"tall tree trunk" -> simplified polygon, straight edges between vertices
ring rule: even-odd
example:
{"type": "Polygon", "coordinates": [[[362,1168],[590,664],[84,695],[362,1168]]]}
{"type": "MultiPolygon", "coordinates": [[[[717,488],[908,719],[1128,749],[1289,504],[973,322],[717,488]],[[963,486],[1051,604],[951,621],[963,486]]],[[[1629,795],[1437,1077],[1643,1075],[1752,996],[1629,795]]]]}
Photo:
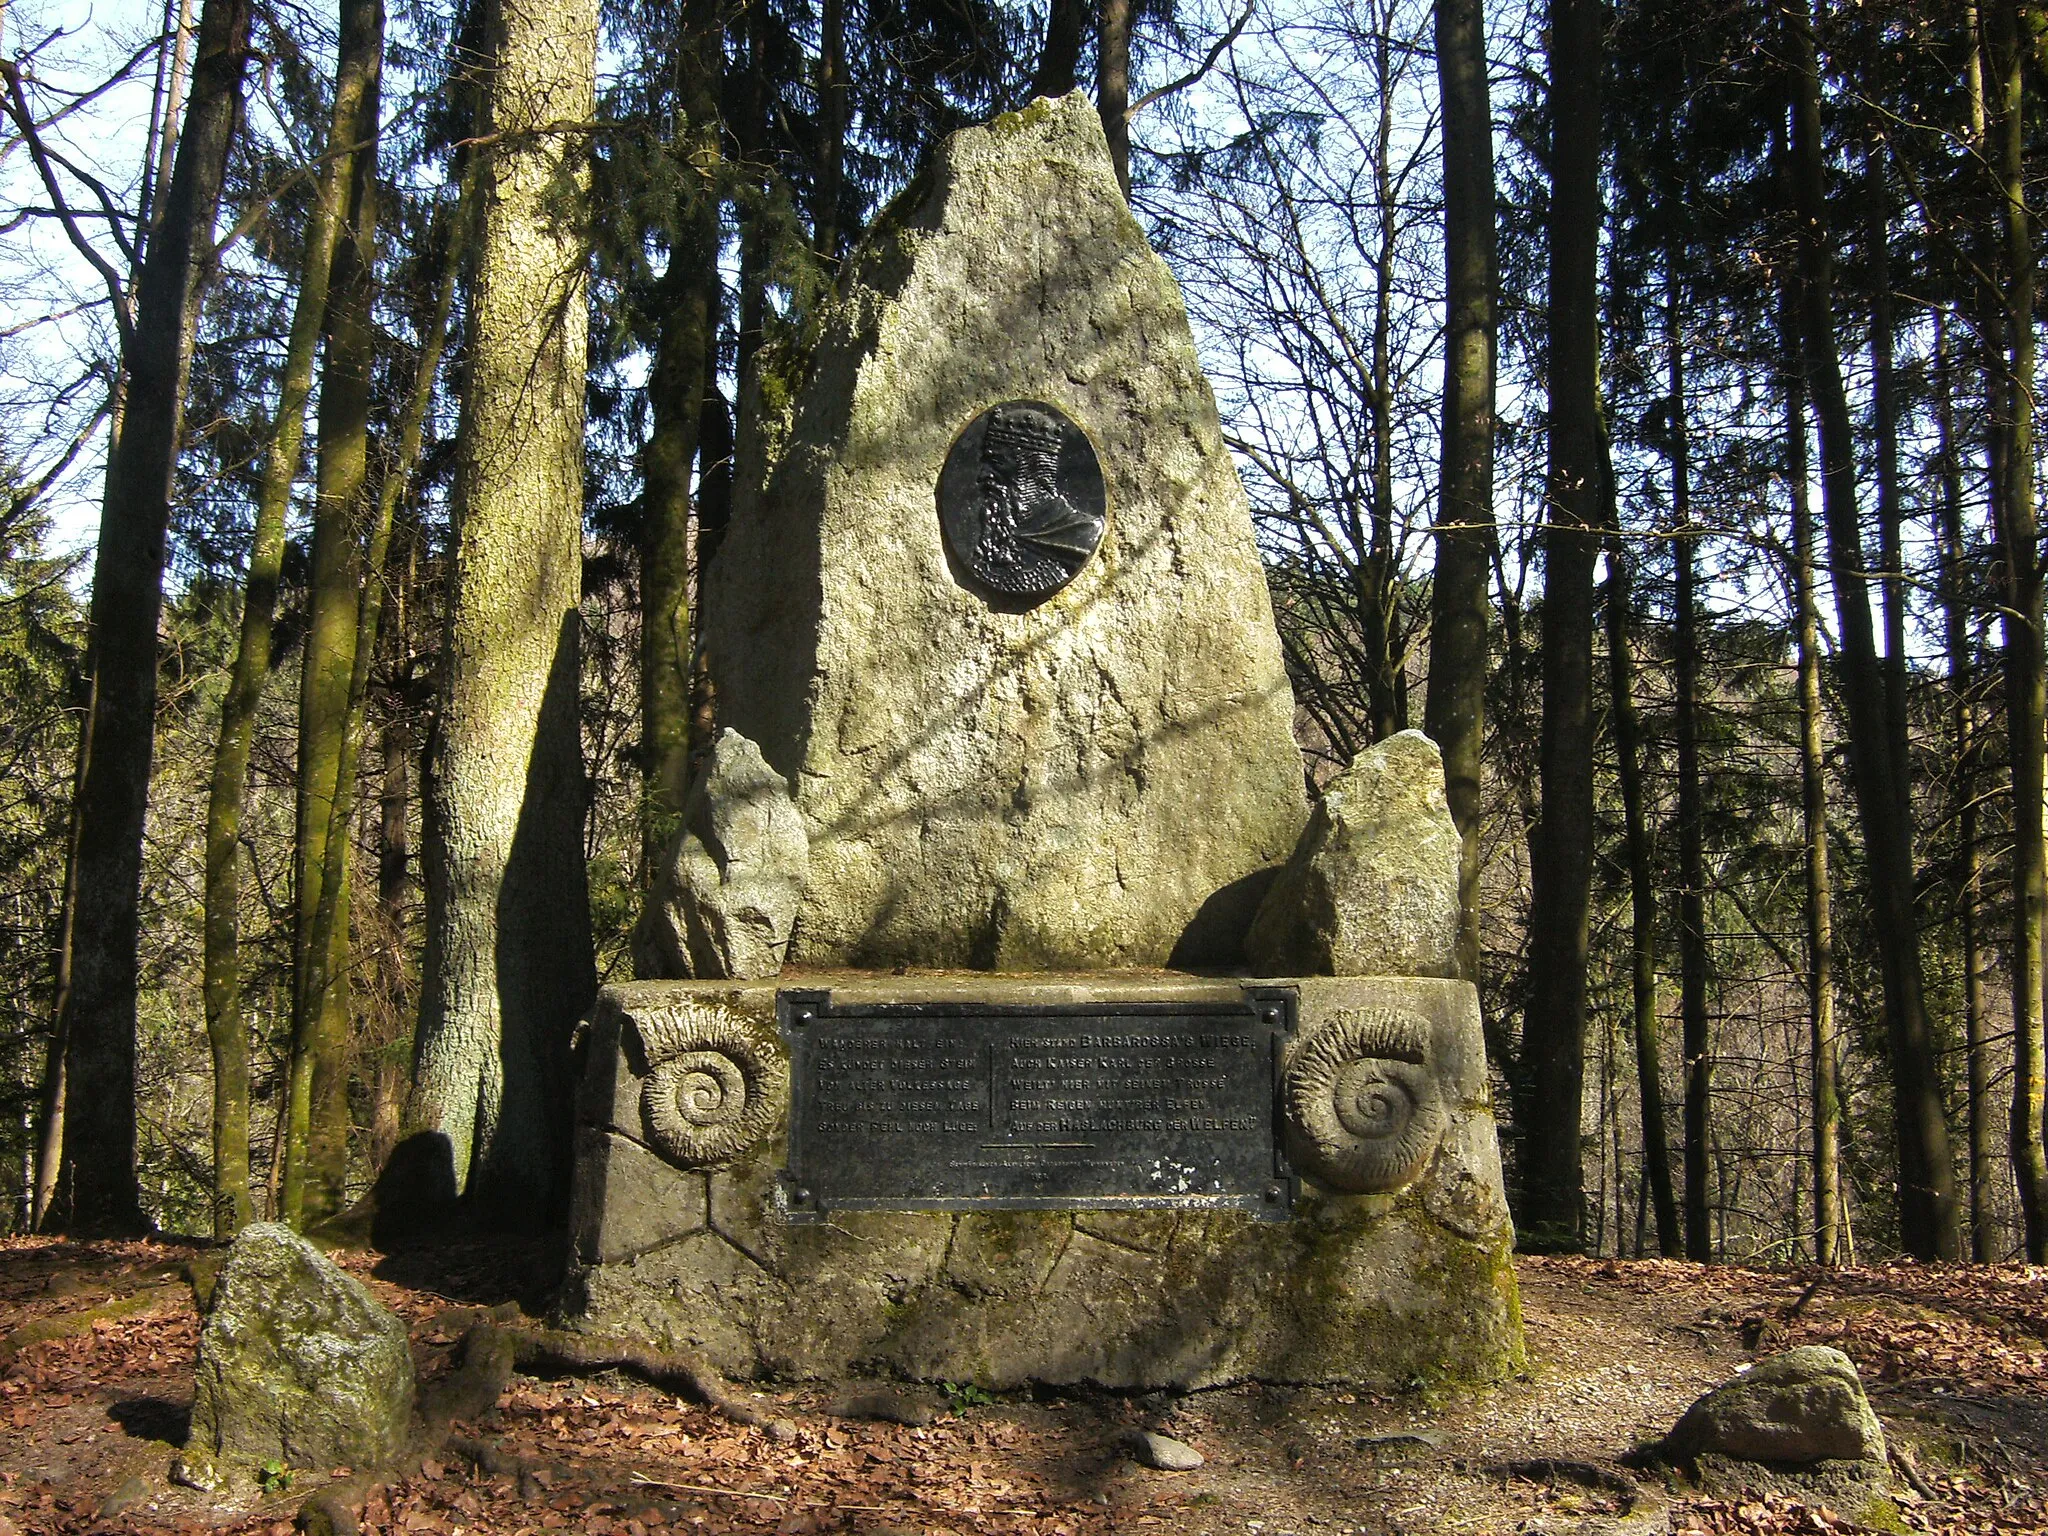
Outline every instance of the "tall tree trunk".
{"type": "Polygon", "coordinates": [[[2048,859],[2044,859],[2044,721],[2048,721],[2048,663],[2044,663],[2043,583],[2034,482],[2035,249],[2025,194],[2025,111],[2021,17],[2018,0],[1991,0],[1984,14],[1993,109],[1991,131],[2001,204],[2004,255],[2006,368],[1997,413],[2003,441],[2001,494],[1996,497],[2004,590],[2004,662],[2013,812],[2013,930],[2011,960],[2014,1019],[2014,1083],[2009,1135],[2030,1263],[2048,1263],[2048,1155],[2044,1155],[2044,1108],[2048,1108],[2048,1065],[2044,1065],[2043,924],[2048,902],[2048,859]]]}
{"type": "Polygon", "coordinates": [[[1102,0],[1098,52],[1098,108],[1118,181],[1128,199],[1131,188],[1128,121],[1132,11],[1132,0],[1102,0]]]}
{"type": "Polygon", "coordinates": [[[1979,779],[1978,736],[1963,517],[1963,476],[1954,423],[1953,356],[1945,311],[1935,309],[1934,381],[1939,479],[1939,589],[1943,611],[1956,767],[1957,900],[1966,1048],[1966,1122],[1971,1258],[1980,1263],[1997,1259],[1996,1223],[1992,1203],[1993,1162],[1990,1141],[1990,1060],[1985,1026],[1982,945],[1979,929],[1982,871],[1976,798],[1979,779]]]}
{"type": "Polygon", "coordinates": [[[135,1059],[141,854],[153,745],[157,650],[171,493],[202,278],[207,269],[229,148],[240,117],[250,22],[248,0],[206,0],[201,14],[188,110],[160,220],[138,283],[134,344],[124,360],[127,402],[118,447],[109,464],[90,606],[89,701],[81,735],[74,805],[73,898],[59,948],[70,952],[70,975],[57,1022],[66,1044],[62,1168],[54,1193],[58,1219],[73,1231],[137,1231],[145,1228],[135,1167],[135,1059]]]}
{"type": "Polygon", "coordinates": [[[1804,353],[1820,424],[1823,509],[1840,634],[1840,668],[1848,709],[1848,741],[1868,869],[1873,925],[1880,954],[1899,1175],[1899,1224],[1902,1245],[1918,1258],[1954,1258],[1960,1254],[1956,1196],[1939,1070],[1925,998],[1915,906],[1911,826],[1897,814],[1903,791],[1895,784],[1884,681],[1876,649],[1856,493],[1852,426],[1834,330],[1831,232],[1825,224],[1824,171],[1817,56],[1810,16],[1803,1],[1787,11],[1794,94],[1791,161],[1800,227],[1799,253],[1804,353]]]}
{"type": "MultiPolygon", "coordinates": [[[[364,579],[355,617],[351,672],[343,686],[343,727],[323,844],[325,867],[319,872],[321,898],[313,913],[312,937],[306,947],[313,969],[307,987],[309,995],[320,995],[332,985],[346,985],[325,968],[327,957],[337,952],[337,933],[345,935],[349,917],[347,874],[358,767],[366,727],[369,678],[384,609],[389,551],[397,508],[404,499],[419,453],[426,414],[431,403],[468,230],[476,199],[473,161],[454,215],[431,319],[427,323],[415,382],[400,417],[397,452],[384,480],[362,558],[364,579]]],[[[308,1202],[307,1222],[339,1213],[339,1206],[317,1213],[308,1202]]],[[[342,1174],[347,1170],[345,1156],[338,1163],[342,1174]]],[[[338,951],[346,958],[345,940],[338,951]]]]}
{"type": "Polygon", "coordinates": [[[1898,457],[1897,372],[1894,359],[1896,323],[1889,265],[1890,189],[1880,145],[1866,146],[1867,238],[1871,300],[1870,325],[1872,367],[1873,447],[1883,620],[1885,629],[1884,685],[1892,779],[1899,798],[1897,815],[1909,825],[1911,817],[1906,644],[1907,597],[1902,536],[1903,509],[1898,457]]]}
{"type": "Polygon", "coordinates": [[[678,95],[689,136],[685,152],[693,174],[685,184],[658,297],[660,308],[650,387],[654,426],[642,455],[643,505],[640,546],[642,626],[643,869],[651,874],[680,814],[690,772],[693,653],[690,613],[692,470],[697,454],[707,361],[715,356],[718,287],[719,209],[715,170],[719,152],[718,87],[722,53],[717,0],[692,0],[686,8],[678,95]]]}
{"type": "Polygon", "coordinates": [[[458,490],[429,835],[427,970],[407,1118],[410,1127],[445,1143],[455,1186],[484,1218],[530,1225],[558,1214],[566,1191],[568,1031],[596,989],[582,839],[586,794],[578,738],[583,402],[587,324],[582,189],[588,185],[582,136],[548,128],[588,120],[594,107],[596,0],[492,0],[488,12],[488,78],[479,259],[470,311],[469,378],[458,445],[458,490]]]}
{"type": "Polygon", "coordinates": [[[1602,211],[1599,184],[1605,8],[1598,0],[1552,0],[1548,55],[1553,177],[1549,229],[1549,467],[1544,537],[1543,704],[1540,751],[1541,815],[1531,839],[1532,910],[1529,941],[1529,997],[1524,1025],[1518,1122],[1522,1206],[1516,1223],[1532,1251],[1578,1250],[1583,1244],[1582,1114],[1590,893],[1594,837],[1592,668],[1593,578],[1608,462],[1599,395],[1597,260],[1602,211]]]}
{"type": "Polygon", "coordinates": [[[1479,847],[1485,686],[1488,668],[1489,578],[1494,529],[1492,499],[1495,380],[1495,200],[1491,118],[1482,0],[1436,0],[1434,19],[1438,79],[1443,115],[1447,297],[1443,419],[1425,728],[1444,756],[1448,802],[1461,837],[1458,967],[1466,980],[1479,980],[1479,847]]]}
{"type": "Polygon", "coordinates": [[[351,183],[354,157],[345,151],[360,130],[363,93],[374,88],[377,59],[345,45],[338,58],[334,103],[310,219],[280,390],[279,409],[266,447],[244,593],[238,648],[225,698],[212,769],[206,839],[203,991],[213,1070],[214,1235],[226,1239],[252,1218],[249,1176],[248,1046],[239,973],[239,842],[256,716],[271,663],[275,610],[292,490],[301,466],[305,416],[327,302],[333,258],[351,183]]]}
{"type": "Polygon", "coordinates": [[[1631,888],[1633,1037],[1641,1105],[1643,1173],[1654,1211],[1659,1254],[1670,1259],[1682,1253],[1681,1231],[1673,1187],[1663,1097],[1656,971],[1657,894],[1651,840],[1645,809],[1641,767],[1641,731],[1635,704],[1632,596],[1628,558],[1615,529],[1609,547],[1606,610],[1615,747],[1624,811],[1625,838],[1631,888]]]}
{"type": "Polygon", "coordinates": [[[296,803],[294,1001],[282,1215],[294,1226],[312,1225],[342,1209],[346,1197],[351,1023],[347,835],[329,856],[329,829],[348,822],[336,799],[356,656],[357,614],[366,579],[363,556],[372,372],[375,353],[375,192],[384,18],[382,0],[345,0],[341,17],[341,59],[364,82],[341,142],[351,147],[344,232],[334,251],[318,418],[319,435],[308,597],[309,612],[301,675],[296,803]],[[317,915],[325,905],[344,915],[322,935],[317,915]]]}
{"type": "Polygon", "coordinates": [[[1085,0],[1050,0],[1044,37],[1030,91],[1032,97],[1056,97],[1066,95],[1075,88],[1087,16],[1085,0]]]}
{"type": "Polygon", "coordinates": [[[1840,1177],[1841,1096],[1833,982],[1834,958],[1818,611],[1808,448],[1804,353],[1800,332],[1797,277],[1790,279],[1781,294],[1781,334],[1789,363],[1784,377],[1786,471],[1792,523],[1791,583],[1794,597],[1801,742],[1802,831],[1805,850],[1806,933],[1815,1261],[1829,1267],[1843,1260],[1844,1232],[1840,1177]]]}
{"type": "Polygon", "coordinates": [[[819,112],[813,248],[828,273],[835,270],[839,254],[846,137],[848,130],[848,67],[845,49],[845,0],[822,0],[817,88],[819,112]]]}
{"type": "Polygon", "coordinates": [[[1406,695],[1395,634],[1394,591],[1394,393],[1391,336],[1396,298],[1396,254],[1395,193],[1391,165],[1395,96],[1392,39],[1383,27],[1374,40],[1374,70],[1380,102],[1373,147],[1374,195],[1379,218],[1374,266],[1374,300],[1369,408],[1373,449],[1369,544],[1357,566],[1363,651],[1365,655],[1369,739],[1376,742],[1406,728],[1406,695]]]}
{"type": "Polygon", "coordinates": [[[1714,1261],[1708,1181],[1713,1060],[1708,1017],[1708,963],[1704,905],[1705,869],[1699,731],[1699,657],[1696,537],[1690,513],[1690,471],[1679,278],[1674,250],[1668,259],[1666,307],[1669,404],[1667,449],[1672,479],[1674,582],[1674,701],[1677,773],[1679,868],[1677,906],[1684,1089],[1684,1182],[1686,1258],[1700,1264],[1714,1261]]]}

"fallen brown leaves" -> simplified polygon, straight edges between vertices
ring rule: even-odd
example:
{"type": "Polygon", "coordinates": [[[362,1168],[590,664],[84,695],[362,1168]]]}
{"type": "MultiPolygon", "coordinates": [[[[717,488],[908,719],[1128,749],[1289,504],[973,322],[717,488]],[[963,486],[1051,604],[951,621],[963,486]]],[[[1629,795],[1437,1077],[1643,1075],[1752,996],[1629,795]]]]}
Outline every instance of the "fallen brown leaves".
{"type": "MultiPolygon", "coordinates": [[[[1346,1446],[1429,1414],[1416,1400],[1252,1390],[1187,1399],[1180,1425],[1212,1461],[1186,1478],[1140,1471],[1115,1455],[1116,1437],[1149,1409],[1109,1395],[1012,1402],[944,1417],[924,1428],[831,1419],[823,1389],[747,1398],[797,1425],[788,1442],[611,1371],[559,1379],[517,1376],[493,1412],[467,1425],[411,1478],[378,1492],[364,1513],[370,1533],[657,1536],[673,1533],[944,1533],[948,1536],[1107,1536],[1123,1532],[1331,1532],[1510,1531],[1532,1518],[1618,1512],[1622,1499],[1564,1478],[1501,1481],[1456,1437],[1363,1454],[1346,1446]],[[1330,1454],[1303,1455],[1310,1418],[1332,1422],[1330,1454]]],[[[1645,1370],[1661,1380],[1711,1344],[1715,1361],[1815,1341],[1843,1347],[1877,1385],[1877,1402],[1905,1440],[1959,1408],[2048,1413],[2048,1270],[1883,1266],[1831,1274],[1543,1259],[1524,1261],[1526,1273],[1569,1285],[1579,1304],[1542,1321],[1598,1366],[1609,1323],[1626,1318],[1641,1336],[1673,1339],[1673,1356],[1645,1370]]],[[[29,1346],[0,1377],[0,1535],[216,1530],[236,1536],[285,1536],[298,1503],[331,1469],[300,1470],[295,1487],[227,1520],[161,1479],[188,1400],[197,1320],[182,1300],[29,1346]],[[99,1515],[106,1496],[139,1474],[149,1493],[114,1519],[99,1515]]],[[[2021,1445],[2009,1432],[1964,1427],[1916,1467],[1927,1496],[1900,1495],[1910,1529],[1987,1536],[2047,1531],[2048,1446],[2021,1445]]],[[[184,1252],[170,1245],[64,1245],[40,1241],[0,1243],[0,1333],[138,1293],[184,1252]]],[[[452,1370],[465,1325],[450,1307],[487,1307],[536,1293],[517,1252],[474,1245],[433,1273],[360,1254],[343,1259],[413,1326],[418,1365],[430,1381],[452,1370]]],[[[1775,1495],[1676,1503],[1669,1528],[1696,1536],[1813,1536],[1856,1529],[1831,1506],[1775,1495]]],[[[1479,1421],[1518,1400],[1580,1436],[1569,1452],[1608,1465],[1627,1445],[1572,1418],[1575,1398],[1539,1379],[1480,1402],[1479,1421]]]]}

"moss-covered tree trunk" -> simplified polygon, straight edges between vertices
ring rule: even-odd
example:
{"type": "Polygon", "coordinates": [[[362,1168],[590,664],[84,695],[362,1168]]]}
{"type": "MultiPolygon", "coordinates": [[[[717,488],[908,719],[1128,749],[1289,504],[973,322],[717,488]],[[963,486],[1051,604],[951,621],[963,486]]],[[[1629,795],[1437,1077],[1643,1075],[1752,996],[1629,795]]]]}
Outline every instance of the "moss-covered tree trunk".
{"type": "Polygon", "coordinates": [[[346,0],[341,13],[341,54],[366,81],[346,130],[351,153],[344,229],[334,253],[318,418],[319,441],[308,597],[308,624],[301,674],[296,802],[293,1028],[282,1201],[285,1220],[302,1227],[338,1212],[346,1194],[350,1023],[348,961],[346,812],[337,818],[336,792],[356,648],[357,615],[365,576],[362,556],[375,330],[376,161],[384,16],[381,0],[346,0]],[[325,950],[315,959],[317,913],[329,901],[344,916],[324,936],[325,950]],[[329,857],[328,831],[339,820],[343,842],[329,857]]]}
{"type": "Polygon", "coordinates": [[[145,1227],[135,1167],[137,953],[143,832],[153,750],[161,609],[171,493],[202,280],[208,268],[228,153],[240,117],[250,24],[248,0],[206,0],[200,18],[189,102],[167,194],[137,282],[133,339],[125,348],[126,400],[118,446],[109,463],[90,605],[89,696],[80,742],[73,816],[72,892],[59,949],[69,953],[68,979],[59,1001],[57,1029],[66,1043],[61,1169],[54,1188],[54,1219],[72,1230],[131,1231],[145,1227]]]}
{"type": "Polygon", "coordinates": [[[213,761],[206,838],[203,992],[213,1069],[214,1235],[228,1238],[251,1219],[248,1152],[248,1048],[239,973],[239,840],[256,716],[271,663],[275,610],[291,496],[301,463],[305,418],[329,291],[332,263],[355,158],[345,150],[359,130],[364,92],[374,92],[377,60],[345,45],[337,62],[334,104],[306,237],[276,416],[266,445],[246,580],[239,638],[213,761]]]}
{"type": "Polygon", "coordinates": [[[1488,669],[1489,581],[1494,530],[1492,473],[1496,367],[1494,310],[1496,283],[1495,199],[1490,102],[1482,0],[1437,0],[1434,18],[1438,76],[1444,123],[1447,316],[1443,419],[1425,728],[1444,756],[1448,802],[1461,836],[1459,965],[1466,980],[1479,979],[1479,846],[1485,687],[1488,669]]]}
{"type": "Polygon", "coordinates": [[[583,391],[587,331],[584,124],[593,112],[596,0],[491,0],[487,7],[487,68],[479,257],[472,295],[438,734],[427,831],[428,932],[424,997],[407,1112],[408,1126],[445,1144],[455,1185],[485,1217],[529,1224],[558,1214],[566,1184],[569,1033],[595,990],[582,835],[586,796],[578,734],[578,606],[581,572],[583,391]]]}

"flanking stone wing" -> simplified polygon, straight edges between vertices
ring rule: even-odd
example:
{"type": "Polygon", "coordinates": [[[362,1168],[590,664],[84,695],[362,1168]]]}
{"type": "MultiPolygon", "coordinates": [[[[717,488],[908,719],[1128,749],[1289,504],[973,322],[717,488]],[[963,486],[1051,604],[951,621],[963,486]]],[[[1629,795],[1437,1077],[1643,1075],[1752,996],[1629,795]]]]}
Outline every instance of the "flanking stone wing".
{"type": "Polygon", "coordinates": [[[809,835],[809,873],[788,954],[792,964],[936,965],[1002,970],[1235,960],[1268,870],[1286,858],[1307,815],[1291,695],[1249,514],[1171,272],[1148,246],[1118,187],[1094,107],[1078,92],[954,135],[865,240],[804,343],[801,377],[785,357],[764,362],[763,428],[741,444],[735,512],[707,591],[707,651],[721,723],[746,734],[792,786],[809,835]],[[941,471],[958,445],[954,505],[966,553],[950,548],[941,513],[941,471]],[[962,436],[996,408],[1009,426],[993,451],[962,436]],[[1106,512],[1097,538],[1094,463],[1106,512]],[[1068,442],[1045,407],[1081,435],[1068,442]]]}

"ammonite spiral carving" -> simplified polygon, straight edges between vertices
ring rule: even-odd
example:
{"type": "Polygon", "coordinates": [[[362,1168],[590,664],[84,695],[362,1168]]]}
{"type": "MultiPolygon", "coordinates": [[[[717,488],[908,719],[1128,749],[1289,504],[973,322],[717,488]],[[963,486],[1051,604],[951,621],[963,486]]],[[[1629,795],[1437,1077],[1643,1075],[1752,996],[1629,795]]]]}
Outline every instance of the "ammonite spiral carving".
{"type": "Polygon", "coordinates": [[[1343,1010],[1306,1037],[1291,1054],[1284,1080],[1288,1152],[1299,1170],[1328,1189],[1350,1193],[1392,1193],[1422,1174],[1445,1132],[1446,1116],[1436,1074],[1427,1061],[1430,1027],[1426,1019],[1405,1010],[1381,1007],[1343,1010]]]}
{"type": "Polygon", "coordinates": [[[651,1069],[642,1092],[642,1110],[650,1142],[662,1154],[684,1167],[704,1167],[725,1163],[772,1131],[787,1101],[788,1066],[777,1043],[715,1009],[691,1005],[635,1017],[651,1069]]]}

